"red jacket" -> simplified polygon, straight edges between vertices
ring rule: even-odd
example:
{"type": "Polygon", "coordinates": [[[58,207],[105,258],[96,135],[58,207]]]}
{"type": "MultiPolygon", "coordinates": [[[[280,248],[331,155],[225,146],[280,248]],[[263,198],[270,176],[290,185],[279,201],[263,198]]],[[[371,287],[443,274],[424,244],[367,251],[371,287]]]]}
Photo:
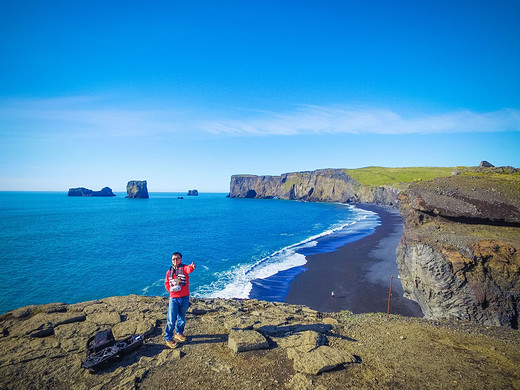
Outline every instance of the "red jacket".
{"type": "MultiPolygon", "coordinates": [[[[178,291],[170,292],[170,286],[169,279],[170,269],[167,271],[165,279],[165,288],[170,294],[170,298],[177,298],[184,297],[189,295],[189,275],[195,268],[190,265],[185,265],[181,263],[178,268],[183,267],[184,273],[186,280],[186,284],[178,291]]],[[[176,279],[175,275],[172,279],[176,279]]]]}

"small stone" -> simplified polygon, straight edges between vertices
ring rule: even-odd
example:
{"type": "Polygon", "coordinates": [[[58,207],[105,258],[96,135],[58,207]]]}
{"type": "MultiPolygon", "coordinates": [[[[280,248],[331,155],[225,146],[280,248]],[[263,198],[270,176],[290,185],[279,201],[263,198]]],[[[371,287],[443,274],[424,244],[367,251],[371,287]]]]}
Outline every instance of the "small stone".
{"type": "Polygon", "coordinates": [[[340,322],[337,319],[328,317],[326,318],[324,318],[322,322],[325,324],[336,325],[340,322]]]}

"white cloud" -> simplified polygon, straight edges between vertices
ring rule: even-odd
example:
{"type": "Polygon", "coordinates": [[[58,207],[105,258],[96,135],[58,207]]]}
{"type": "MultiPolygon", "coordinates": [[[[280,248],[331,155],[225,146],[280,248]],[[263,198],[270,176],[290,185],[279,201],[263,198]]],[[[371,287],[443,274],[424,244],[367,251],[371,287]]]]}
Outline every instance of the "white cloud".
{"type": "Polygon", "coordinates": [[[169,106],[147,104],[147,108],[134,100],[131,104],[104,97],[85,97],[3,101],[0,105],[0,134],[23,134],[28,135],[49,134],[71,137],[133,137],[176,134],[211,134],[217,136],[255,136],[315,134],[419,134],[485,132],[520,132],[520,110],[510,109],[481,113],[464,110],[432,114],[419,114],[407,116],[391,110],[382,108],[346,106],[301,106],[291,111],[277,112],[236,110],[225,115],[195,110],[177,109],[173,104],[169,106]]]}
{"type": "Polygon", "coordinates": [[[276,113],[257,115],[251,118],[238,120],[234,119],[215,121],[206,121],[201,125],[206,131],[216,134],[241,135],[287,135],[310,134],[338,134],[342,133],[361,134],[415,134],[485,132],[520,132],[520,111],[512,109],[505,109],[493,112],[479,113],[467,110],[463,110],[436,114],[419,114],[413,117],[405,117],[396,112],[387,109],[367,108],[304,106],[297,110],[281,114],[276,113]]]}
{"type": "Polygon", "coordinates": [[[520,111],[511,109],[505,109],[493,112],[481,113],[465,110],[434,114],[420,114],[413,117],[405,117],[394,111],[383,109],[366,108],[305,106],[295,111],[283,114],[273,114],[238,120],[208,121],[203,124],[203,128],[212,133],[218,134],[241,135],[287,135],[310,134],[338,134],[342,133],[361,134],[421,134],[444,133],[492,132],[520,132],[520,111]]]}
{"type": "Polygon", "coordinates": [[[44,99],[30,99],[2,102],[0,112],[1,133],[34,134],[41,134],[74,137],[135,137],[159,134],[179,132],[185,129],[184,123],[188,113],[173,109],[156,109],[142,108],[136,103],[132,104],[135,108],[115,103],[109,99],[98,97],[90,97],[79,97],[44,99]]]}

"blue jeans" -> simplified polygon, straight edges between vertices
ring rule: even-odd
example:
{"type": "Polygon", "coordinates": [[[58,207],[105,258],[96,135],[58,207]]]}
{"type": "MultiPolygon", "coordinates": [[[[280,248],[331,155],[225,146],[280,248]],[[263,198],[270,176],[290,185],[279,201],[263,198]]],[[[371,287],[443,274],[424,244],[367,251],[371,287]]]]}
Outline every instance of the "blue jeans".
{"type": "Polygon", "coordinates": [[[186,318],[186,314],[189,304],[189,296],[178,298],[169,298],[169,303],[167,317],[167,322],[165,330],[165,340],[173,340],[173,333],[174,329],[177,334],[183,334],[185,325],[186,318]]]}

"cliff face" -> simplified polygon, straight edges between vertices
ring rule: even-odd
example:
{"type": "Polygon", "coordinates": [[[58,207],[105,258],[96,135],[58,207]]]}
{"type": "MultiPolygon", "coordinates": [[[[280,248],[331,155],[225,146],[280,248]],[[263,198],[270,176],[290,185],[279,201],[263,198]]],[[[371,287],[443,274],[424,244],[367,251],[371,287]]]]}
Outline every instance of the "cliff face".
{"type": "Polygon", "coordinates": [[[362,185],[341,169],[327,169],[308,172],[289,173],[277,176],[234,175],[231,180],[230,197],[259,198],[274,198],[311,201],[342,202],[362,202],[393,206],[399,205],[404,224],[404,233],[397,251],[397,261],[406,297],[419,303],[425,316],[430,319],[451,318],[467,319],[478,323],[509,326],[518,329],[518,316],[520,305],[520,170],[512,167],[491,167],[482,166],[471,168],[456,168],[451,177],[443,177],[430,181],[416,181],[411,183],[402,192],[391,186],[374,186],[362,185]]]}
{"type": "Polygon", "coordinates": [[[149,198],[149,196],[147,188],[147,182],[145,181],[129,181],[127,184],[127,194],[126,198],[149,198]]]}
{"type": "Polygon", "coordinates": [[[398,190],[391,186],[370,187],[362,185],[351,177],[342,169],[322,169],[317,171],[288,173],[277,176],[233,175],[231,179],[229,196],[233,198],[275,198],[295,200],[332,202],[361,202],[381,204],[389,206],[396,206],[398,190]]]}
{"type": "Polygon", "coordinates": [[[497,173],[496,169],[487,172],[479,171],[429,181],[415,183],[399,195],[400,210],[404,223],[404,231],[397,253],[397,261],[405,296],[419,303],[426,317],[430,319],[451,318],[465,319],[489,325],[504,325],[518,329],[518,315],[520,307],[520,174],[516,171],[497,173]]]}

